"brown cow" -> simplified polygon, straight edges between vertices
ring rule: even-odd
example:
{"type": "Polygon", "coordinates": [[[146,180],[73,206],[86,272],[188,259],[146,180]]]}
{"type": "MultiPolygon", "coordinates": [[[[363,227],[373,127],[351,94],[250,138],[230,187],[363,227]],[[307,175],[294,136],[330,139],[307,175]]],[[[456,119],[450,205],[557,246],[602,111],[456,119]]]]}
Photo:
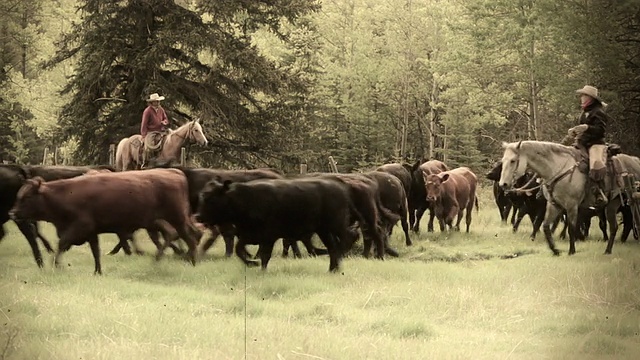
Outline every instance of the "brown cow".
{"type": "MultiPolygon", "coordinates": [[[[97,174],[47,182],[39,177],[28,179],[19,192],[14,206],[10,212],[11,218],[48,221],[56,227],[60,240],[54,259],[57,266],[61,254],[66,251],[73,245],[81,245],[88,241],[95,261],[95,273],[101,274],[98,233],[132,233],[138,229],[163,228],[165,224],[170,225],[188,243],[190,260],[195,266],[196,258],[196,231],[189,214],[188,188],[187,179],[181,171],[172,169],[152,169],[150,170],[97,174]]],[[[162,248],[157,253],[158,259],[162,254],[162,248]]]]}
{"type": "MultiPolygon", "coordinates": [[[[173,249],[176,254],[183,254],[184,252],[172,243],[179,238],[176,230],[165,224],[159,223],[157,227],[146,229],[149,237],[158,250],[165,247],[159,240],[159,234],[162,234],[169,247],[173,249]]],[[[122,248],[126,255],[131,255],[132,253],[127,240],[131,240],[135,253],[139,255],[144,255],[143,251],[139,249],[132,233],[121,233],[117,234],[119,240],[118,244],[107,254],[109,255],[116,255],[122,248]]],[[[87,176],[103,173],[113,172],[112,169],[106,168],[92,168],[82,175],[87,176]]],[[[197,231],[203,232],[199,227],[197,231]]]]}
{"type": "Polygon", "coordinates": [[[424,179],[430,174],[435,174],[449,170],[446,164],[438,160],[430,160],[421,164],[417,162],[409,169],[407,164],[407,169],[411,171],[412,183],[410,191],[407,195],[408,199],[409,215],[409,224],[414,232],[419,233],[419,228],[421,219],[427,209],[430,209],[430,215],[428,225],[428,231],[433,232],[434,211],[432,206],[426,198],[425,183],[424,179]]]}
{"type": "Polygon", "coordinates": [[[460,224],[464,210],[466,209],[466,231],[468,234],[472,217],[472,213],[474,202],[478,210],[478,201],[476,196],[477,178],[475,174],[467,167],[461,167],[459,168],[436,174],[425,175],[425,180],[427,199],[434,204],[435,215],[439,218],[441,232],[445,230],[445,223],[451,230],[453,227],[453,219],[457,216],[457,222],[455,226],[456,231],[460,231],[460,224]]]}

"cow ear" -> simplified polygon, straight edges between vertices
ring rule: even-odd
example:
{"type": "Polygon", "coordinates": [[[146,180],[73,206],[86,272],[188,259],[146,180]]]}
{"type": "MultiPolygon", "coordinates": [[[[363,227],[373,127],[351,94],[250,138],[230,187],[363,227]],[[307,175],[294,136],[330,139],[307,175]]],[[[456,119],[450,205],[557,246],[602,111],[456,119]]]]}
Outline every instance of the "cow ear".
{"type": "Polygon", "coordinates": [[[442,177],[440,177],[442,182],[446,182],[450,177],[451,176],[447,173],[444,174],[440,176],[442,177]]]}
{"type": "Polygon", "coordinates": [[[45,181],[42,177],[38,176],[35,177],[28,180],[31,184],[33,186],[34,192],[39,193],[42,191],[41,186],[45,181]]]}

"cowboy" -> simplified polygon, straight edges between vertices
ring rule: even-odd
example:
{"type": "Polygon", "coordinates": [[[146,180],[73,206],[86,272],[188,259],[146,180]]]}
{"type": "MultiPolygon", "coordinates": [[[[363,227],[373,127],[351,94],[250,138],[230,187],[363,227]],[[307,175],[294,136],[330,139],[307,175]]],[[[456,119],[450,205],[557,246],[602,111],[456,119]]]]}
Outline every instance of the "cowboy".
{"type": "Polygon", "coordinates": [[[588,151],[589,157],[589,177],[593,180],[593,184],[591,191],[595,198],[591,205],[597,207],[601,206],[607,203],[607,198],[604,192],[604,178],[606,174],[606,155],[605,134],[607,124],[610,118],[604,111],[607,105],[599,96],[597,87],[586,85],[582,88],[575,91],[580,97],[582,112],[579,118],[579,125],[569,130],[569,134],[575,136],[576,147],[583,148],[588,151]]]}
{"type": "Polygon", "coordinates": [[[159,135],[161,140],[162,135],[166,130],[169,123],[165,110],[160,106],[160,102],[166,98],[156,93],[152,93],[146,101],[149,104],[144,111],[142,117],[140,133],[141,133],[143,141],[143,163],[141,167],[145,167],[146,158],[148,154],[146,150],[148,148],[145,145],[153,146],[155,138],[159,135]]]}

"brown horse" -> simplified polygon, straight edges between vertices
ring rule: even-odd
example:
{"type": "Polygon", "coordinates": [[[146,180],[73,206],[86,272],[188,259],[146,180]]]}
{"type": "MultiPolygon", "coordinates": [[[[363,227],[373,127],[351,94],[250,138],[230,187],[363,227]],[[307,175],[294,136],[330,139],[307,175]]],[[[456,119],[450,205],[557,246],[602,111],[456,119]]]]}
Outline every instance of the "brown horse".
{"type": "MultiPolygon", "coordinates": [[[[154,159],[158,161],[166,161],[177,160],[180,155],[180,150],[184,143],[190,140],[202,145],[206,145],[208,141],[205,136],[203,129],[198,119],[186,123],[175,130],[170,130],[166,136],[159,154],[154,159]]],[[[116,170],[121,171],[139,169],[142,164],[141,156],[143,140],[141,134],[137,134],[123,139],[118,144],[115,157],[116,163],[116,170]]]]}

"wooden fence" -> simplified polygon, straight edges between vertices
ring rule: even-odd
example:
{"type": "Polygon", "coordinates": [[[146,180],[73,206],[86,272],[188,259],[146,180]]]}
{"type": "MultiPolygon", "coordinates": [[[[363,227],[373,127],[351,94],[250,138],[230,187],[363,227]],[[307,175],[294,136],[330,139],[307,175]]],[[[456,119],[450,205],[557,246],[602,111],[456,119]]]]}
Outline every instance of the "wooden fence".
{"type": "MultiPolygon", "coordinates": [[[[43,154],[42,165],[67,165],[67,159],[61,159],[60,154],[60,148],[56,147],[53,153],[51,153],[48,147],[45,147],[43,154]]],[[[108,152],[108,164],[111,166],[115,166],[116,144],[110,144],[108,152]]],[[[180,154],[180,165],[185,166],[187,161],[186,156],[186,148],[182,146],[180,154]]]]}

